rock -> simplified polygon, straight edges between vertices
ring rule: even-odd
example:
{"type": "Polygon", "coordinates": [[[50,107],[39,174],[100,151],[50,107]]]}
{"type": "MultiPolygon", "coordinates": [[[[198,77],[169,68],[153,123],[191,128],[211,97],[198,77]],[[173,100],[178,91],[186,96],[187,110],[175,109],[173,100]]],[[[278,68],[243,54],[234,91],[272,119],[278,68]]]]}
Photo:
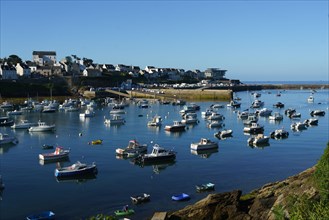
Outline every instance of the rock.
{"type": "Polygon", "coordinates": [[[235,190],[231,192],[227,192],[215,194],[210,194],[205,198],[192,205],[187,206],[180,210],[168,213],[167,219],[174,220],[186,219],[199,220],[220,220],[225,219],[252,220],[256,219],[267,220],[274,220],[275,216],[273,210],[277,207],[281,206],[284,210],[285,217],[289,217],[288,210],[285,210],[288,200],[291,195],[301,195],[306,192],[311,198],[316,198],[319,194],[313,186],[312,184],[311,177],[315,170],[315,166],[311,168],[306,170],[297,175],[288,178],[282,181],[267,184],[260,188],[251,192],[247,197],[241,198],[242,191],[238,190],[235,190]]]}

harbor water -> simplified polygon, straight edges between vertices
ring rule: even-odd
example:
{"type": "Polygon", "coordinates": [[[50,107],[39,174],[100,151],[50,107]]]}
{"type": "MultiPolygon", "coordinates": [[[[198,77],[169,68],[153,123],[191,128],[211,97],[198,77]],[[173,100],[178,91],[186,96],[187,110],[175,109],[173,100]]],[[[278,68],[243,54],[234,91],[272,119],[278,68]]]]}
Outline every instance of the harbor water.
{"type": "Polygon", "coordinates": [[[328,112],[329,90],[313,91],[314,103],[308,103],[307,99],[311,93],[310,89],[280,91],[281,96],[277,96],[278,90],[268,90],[258,91],[262,96],[257,98],[265,102],[265,107],[284,114],[284,120],[275,123],[264,117],[259,117],[259,124],[264,125],[264,134],[268,135],[276,129],[283,128],[289,131],[289,138],[280,140],[270,139],[270,145],[265,147],[250,147],[247,143],[248,135],[243,133],[243,121],[237,117],[237,111],[248,109],[254,99],[251,92],[241,92],[234,94],[241,98],[241,108],[233,109],[226,107],[227,102],[196,102],[202,108],[197,112],[199,123],[188,126],[184,132],[174,133],[165,131],[163,126],[172,124],[174,120],[181,120],[180,110],[183,106],[165,105],[155,102],[149,103],[149,108],[141,108],[132,103],[124,109],[125,124],[118,126],[104,125],[104,117],[109,119],[111,107],[99,105],[95,110],[95,116],[91,118],[81,119],[78,112],[57,112],[48,114],[36,112],[23,113],[23,115],[13,116],[16,122],[26,119],[32,122],[42,121],[56,125],[56,132],[29,132],[25,130],[13,130],[9,127],[0,127],[0,132],[16,136],[20,142],[16,145],[8,145],[0,146],[0,174],[5,185],[0,202],[0,220],[23,219],[28,215],[46,210],[51,210],[56,213],[56,219],[84,219],[97,214],[113,215],[114,211],[128,205],[136,211],[129,219],[146,219],[151,217],[155,211],[170,211],[180,209],[205,197],[209,193],[217,193],[240,189],[246,193],[267,183],[281,180],[298,173],[314,165],[321,156],[329,140],[328,112]],[[115,152],[115,148],[124,148],[132,138],[143,144],[148,144],[148,153],[154,144],[173,150],[177,153],[175,162],[141,166],[133,164],[131,160],[118,157],[115,152]],[[55,178],[54,171],[57,166],[69,166],[77,161],[88,163],[96,162],[98,173],[96,178],[60,181],[55,178]],[[224,140],[217,139],[213,134],[221,128],[207,128],[208,121],[201,117],[201,112],[206,110],[211,104],[220,104],[225,106],[217,111],[225,116],[224,128],[233,130],[233,136],[224,140]],[[38,154],[54,151],[41,149],[43,144],[62,146],[70,151],[69,160],[58,163],[44,163],[38,159],[38,154]],[[317,126],[308,127],[306,130],[295,132],[290,129],[290,125],[294,122],[311,118],[310,112],[317,109],[325,111],[325,116],[318,116],[319,122],[317,126]],[[219,146],[217,151],[203,152],[199,154],[190,150],[190,143],[198,141],[202,138],[208,138],[218,142],[219,146]],[[130,196],[144,193],[151,194],[150,202],[138,205],[131,204],[130,196]],[[215,183],[215,191],[202,193],[196,192],[195,185],[209,182],[215,183]],[[170,196],[183,192],[192,196],[189,201],[180,202],[172,201],[170,196]],[[286,108],[295,108],[301,115],[301,119],[290,119],[283,113],[286,108]],[[147,124],[156,114],[163,118],[162,127],[148,127],[147,124]],[[97,139],[103,139],[102,145],[91,145],[87,143],[97,139]],[[279,109],[272,107],[277,101],[285,104],[285,108],[279,109]]]}

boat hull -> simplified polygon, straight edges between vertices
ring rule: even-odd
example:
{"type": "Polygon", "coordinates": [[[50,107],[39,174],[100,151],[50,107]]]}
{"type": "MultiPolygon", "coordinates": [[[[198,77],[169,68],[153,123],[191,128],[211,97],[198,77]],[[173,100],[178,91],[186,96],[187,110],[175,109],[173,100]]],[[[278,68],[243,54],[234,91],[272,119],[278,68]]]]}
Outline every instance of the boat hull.
{"type": "Polygon", "coordinates": [[[59,178],[76,177],[80,177],[80,176],[96,174],[98,173],[98,171],[95,164],[91,166],[84,169],[70,171],[64,170],[66,171],[62,171],[58,169],[55,170],[55,177],[59,178]]]}

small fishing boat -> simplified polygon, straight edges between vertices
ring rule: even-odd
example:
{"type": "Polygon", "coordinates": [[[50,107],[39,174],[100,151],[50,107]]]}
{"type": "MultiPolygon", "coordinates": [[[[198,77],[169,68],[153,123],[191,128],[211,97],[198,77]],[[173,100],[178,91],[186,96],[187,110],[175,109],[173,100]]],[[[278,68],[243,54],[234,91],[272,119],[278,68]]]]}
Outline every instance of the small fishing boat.
{"type": "Polygon", "coordinates": [[[14,124],[14,120],[13,119],[10,119],[6,120],[0,120],[0,127],[3,126],[3,127],[8,126],[12,126],[14,124]]]}
{"type": "Polygon", "coordinates": [[[99,145],[102,144],[103,140],[101,139],[96,139],[98,140],[93,140],[87,144],[95,145],[99,145]]]}
{"type": "Polygon", "coordinates": [[[270,116],[272,112],[272,110],[271,109],[263,108],[261,109],[257,111],[256,110],[256,114],[258,114],[258,116],[265,117],[270,116]]]}
{"type": "Polygon", "coordinates": [[[130,140],[127,147],[122,149],[123,148],[117,148],[116,150],[116,154],[118,155],[129,156],[129,154],[134,154],[130,156],[133,156],[147,151],[147,144],[141,144],[136,140],[130,140]]]}
{"type": "Polygon", "coordinates": [[[224,129],[224,130],[216,132],[216,133],[213,135],[219,139],[223,139],[228,137],[232,137],[233,130],[229,129],[228,130],[224,129]]]}
{"type": "Polygon", "coordinates": [[[14,125],[11,126],[12,129],[27,129],[33,126],[37,126],[39,124],[34,122],[30,122],[27,120],[21,120],[21,123],[16,124],[15,122],[14,125]]]}
{"type": "Polygon", "coordinates": [[[324,116],[325,115],[325,111],[323,110],[314,110],[310,112],[310,114],[312,117],[315,116],[324,116]]]}
{"type": "Polygon", "coordinates": [[[303,123],[308,125],[309,126],[319,125],[318,124],[318,119],[314,118],[310,118],[310,119],[303,120],[305,121],[303,123]]]}
{"type": "Polygon", "coordinates": [[[297,131],[299,131],[307,129],[307,124],[306,124],[302,122],[297,122],[292,124],[291,125],[291,129],[297,131]]]}
{"type": "Polygon", "coordinates": [[[39,121],[37,126],[31,126],[28,130],[28,131],[33,132],[51,131],[54,131],[55,129],[55,125],[48,125],[44,122],[39,121]]]}
{"type": "Polygon", "coordinates": [[[241,104],[242,103],[235,101],[237,100],[231,100],[227,105],[227,107],[234,108],[240,108],[241,104]]]}
{"type": "Polygon", "coordinates": [[[0,146],[6,144],[13,143],[11,144],[16,144],[18,143],[18,139],[14,136],[11,136],[7,134],[0,133],[0,146]]]}
{"type": "Polygon", "coordinates": [[[98,171],[95,163],[88,165],[77,161],[77,162],[71,165],[71,166],[60,168],[56,168],[54,173],[55,177],[60,178],[73,177],[77,177],[87,175],[92,175],[92,174],[96,175],[98,171]]]}
{"type": "Polygon", "coordinates": [[[36,214],[32,214],[26,217],[27,220],[40,220],[55,219],[55,213],[51,211],[44,211],[36,214]]]}
{"type": "Polygon", "coordinates": [[[125,119],[120,116],[121,115],[114,114],[110,119],[106,119],[104,120],[104,124],[111,125],[117,124],[115,125],[123,124],[125,123],[125,119]]]}
{"type": "Polygon", "coordinates": [[[190,147],[192,151],[193,150],[204,150],[218,148],[218,143],[205,138],[200,138],[202,139],[198,142],[191,143],[190,147]]]}
{"type": "Polygon", "coordinates": [[[208,115],[207,120],[224,120],[225,118],[222,114],[215,112],[214,112],[209,116],[208,115]]]}
{"type": "Polygon", "coordinates": [[[69,156],[70,150],[64,150],[63,147],[57,146],[54,152],[50,153],[39,154],[39,158],[40,160],[49,161],[55,161],[63,159],[65,159],[69,156]]]}
{"type": "Polygon", "coordinates": [[[225,124],[219,121],[212,121],[206,125],[208,126],[206,127],[211,128],[220,128],[224,126],[225,126],[225,124]]]}
{"type": "Polygon", "coordinates": [[[309,104],[310,103],[313,103],[314,101],[314,96],[310,95],[307,100],[309,104]]]}
{"type": "Polygon", "coordinates": [[[156,116],[158,115],[154,116],[152,120],[147,123],[148,126],[161,126],[162,124],[162,120],[161,116],[156,116]]]}
{"type": "Polygon", "coordinates": [[[17,110],[13,110],[15,111],[11,111],[7,112],[8,117],[9,116],[22,115],[23,113],[23,111],[17,110]]]}
{"type": "Polygon", "coordinates": [[[279,108],[283,108],[284,107],[284,103],[280,102],[278,102],[274,104],[273,103],[273,107],[279,108]]]}
{"type": "Polygon", "coordinates": [[[183,115],[183,119],[180,121],[184,124],[193,124],[198,123],[197,114],[195,113],[185,113],[187,114],[183,115]]]}
{"type": "Polygon", "coordinates": [[[132,203],[137,204],[138,204],[150,201],[150,195],[145,193],[144,193],[141,195],[131,196],[132,203]]]}
{"type": "Polygon", "coordinates": [[[95,112],[92,110],[88,108],[87,108],[84,113],[80,113],[79,116],[79,117],[83,118],[90,117],[94,117],[95,116],[95,112]]]}
{"type": "Polygon", "coordinates": [[[175,152],[171,150],[167,150],[157,144],[156,143],[153,147],[152,152],[149,154],[140,155],[134,159],[134,162],[138,164],[157,163],[157,162],[170,161],[174,161],[176,157],[176,152],[175,152]]]}
{"type": "Polygon", "coordinates": [[[257,123],[252,123],[250,127],[244,127],[243,132],[250,133],[262,133],[264,130],[264,126],[262,126],[257,123]]]}
{"type": "Polygon", "coordinates": [[[252,102],[251,107],[252,108],[259,108],[263,106],[264,104],[264,102],[260,100],[256,99],[256,100],[252,102]]]}
{"type": "Polygon", "coordinates": [[[166,125],[165,128],[166,131],[173,131],[171,132],[180,131],[184,131],[186,126],[186,125],[179,121],[174,121],[172,125],[166,125]]]}
{"type": "Polygon", "coordinates": [[[275,131],[271,132],[270,137],[274,139],[280,139],[287,138],[289,136],[289,132],[283,129],[276,129],[275,131]]]}
{"type": "Polygon", "coordinates": [[[262,134],[258,134],[258,135],[254,137],[250,137],[247,142],[248,142],[249,145],[264,145],[269,144],[269,137],[262,134]]]}
{"type": "Polygon", "coordinates": [[[269,120],[279,121],[283,120],[283,115],[282,115],[278,112],[274,112],[274,114],[269,116],[269,120]]]}
{"type": "Polygon", "coordinates": [[[211,183],[208,183],[204,184],[196,185],[196,191],[198,192],[207,191],[214,190],[215,188],[215,184],[211,183]]]}
{"type": "Polygon", "coordinates": [[[189,195],[185,193],[181,193],[181,194],[174,195],[170,198],[172,198],[172,200],[177,201],[183,201],[191,199],[190,198],[190,196],[189,195]]]}

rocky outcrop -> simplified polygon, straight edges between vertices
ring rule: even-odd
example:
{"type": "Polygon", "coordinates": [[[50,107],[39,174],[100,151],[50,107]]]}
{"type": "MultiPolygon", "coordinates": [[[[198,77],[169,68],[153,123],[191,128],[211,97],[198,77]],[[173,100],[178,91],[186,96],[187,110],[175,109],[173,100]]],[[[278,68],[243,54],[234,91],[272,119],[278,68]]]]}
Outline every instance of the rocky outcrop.
{"type": "Polygon", "coordinates": [[[318,193],[313,186],[311,177],[315,170],[315,166],[297,175],[290,177],[285,180],[265,185],[259,189],[255,190],[248,194],[242,196],[240,190],[236,190],[229,192],[208,195],[207,197],[194,204],[177,211],[168,213],[167,218],[171,220],[182,219],[215,220],[227,219],[250,220],[254,219],[269,220],[274,220],[275,216],[273,210],[277,207],[282,207],[287,218],[289,215],[288,210],[285,210],[289,197],[293,195],[299,195],[306,194],[311,197],[317,197],[318,193]]]}

